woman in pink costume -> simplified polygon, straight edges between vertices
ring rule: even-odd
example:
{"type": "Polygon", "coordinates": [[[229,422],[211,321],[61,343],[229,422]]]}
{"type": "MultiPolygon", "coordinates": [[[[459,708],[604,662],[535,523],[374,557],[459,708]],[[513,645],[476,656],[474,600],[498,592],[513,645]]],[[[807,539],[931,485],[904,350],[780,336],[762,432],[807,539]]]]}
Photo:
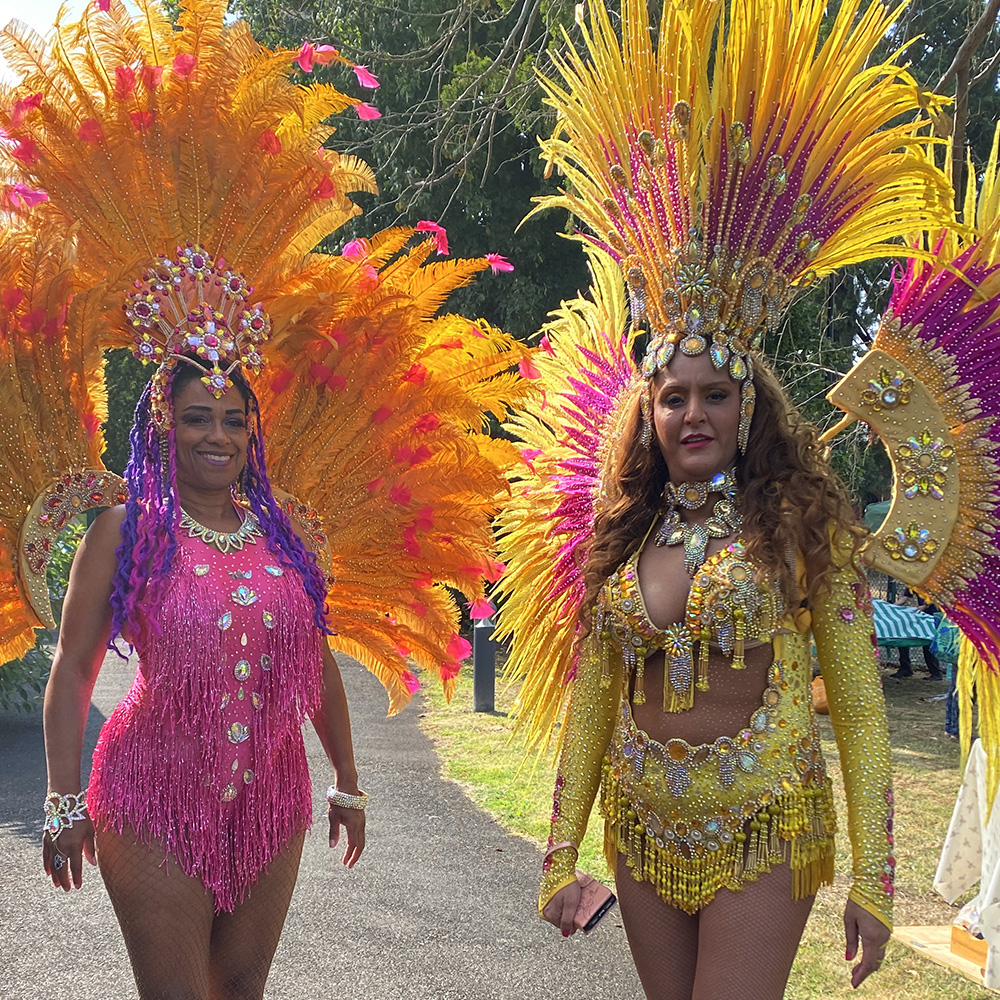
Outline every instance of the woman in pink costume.
{"type": "Polygon", "coordinates": [[[48,787],[64,793],[51,801],[43,849],[45,870],[62,889],[81,885],[83,856],[99,867],[123,931],[141,997],[260,998],[289,904],[311,815],[311,791],[300,726],[310,716],[337,778],[329,796],[330,846],[346,831],[345,865],[353,866],[365,848],[365,797],[358,789],[347,704],[339,670],[325,640],[324,581],[316,561],[272,496],[264,461],[257,402],[239,367],[225,375],[231,385],[220,393],[202,359],[174,355],[159,371],[138,404],[127,473],[129,501],[98,516],[75,557],[44,712],[48,787]],[[91,693],[108,646],[120,636],[140,654],[136,680],[102,730],[87,791],[81,795],[81,750],[91,693]]]}

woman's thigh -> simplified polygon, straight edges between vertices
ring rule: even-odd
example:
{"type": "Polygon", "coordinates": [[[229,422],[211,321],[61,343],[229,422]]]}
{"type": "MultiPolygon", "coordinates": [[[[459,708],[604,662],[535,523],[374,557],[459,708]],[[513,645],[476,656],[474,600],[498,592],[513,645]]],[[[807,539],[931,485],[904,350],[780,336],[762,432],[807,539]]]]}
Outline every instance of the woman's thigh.
{"type": "Polygon", "coordinates": [[[792,871],[787,865],[780,865],[737,892],[723,889],[698,914],[690,915],[663,902],[649,881],[635,882],[623,856],[619,855],[616,873],[616,885],[623,921],[637,971],[647,1000],[781,1000],[798,945],[814,899],[792,899],[792,871]]]}
{"type": "Polygon", "coordinates": [[[787,864],[782,863],[736,892],[723,889],[699,914],[698,954],[697,969],[692,997],[699,1000],[781,1000],[814,897],[796,900],[792,896],[793,872],[787,864]]]}
{"type": "Polygon", "coordinates": [[[698,942],[698,918],[666,904],[657,894],[651,882],[634,880],[623,855],[619,854],[616,870],[616,889],[624,925],[640,981],[648,1000],[691,1000],[697,968],[698,942]]]}
{"type": "Polygon", "coordinates": [[[289,841],[252,886],[246,898],[230,913],[216,915],[211,934],[211,955],[212,1000],[256,1000],[262,996],[273,957],[278,944],[297,876],[305,832],[300,832],[289,841]]]}
{"type": "Polygon", "coordinates": [[[96,841],[98,864],[121,928],[141,1000],[210,1000],[209,960],[214,908],[213,897],[199,880],[185,875],[176,862],[166,856],[162,847],[149,848],[138,842],[133,830],[127,829],[121,834],[111,830],[96,830],[96,841]]]}

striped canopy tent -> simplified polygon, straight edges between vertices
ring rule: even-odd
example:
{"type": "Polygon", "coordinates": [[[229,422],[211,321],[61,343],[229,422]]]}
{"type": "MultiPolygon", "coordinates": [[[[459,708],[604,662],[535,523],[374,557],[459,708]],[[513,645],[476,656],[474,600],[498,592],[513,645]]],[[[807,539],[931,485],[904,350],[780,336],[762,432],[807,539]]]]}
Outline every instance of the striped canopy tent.
{"type": "Polygon", "coordinates": [[[936,617],[911,607],[898,606],[879,599],[873,599],[875,635],[878,645],[895,647],[928,645],[934,637],[937,627],[936,617]]]}
{"type": "Polygon", "coordinates": [[[891,501],[887,500],[877,502],[867,505],[864,512],[864,519],[866,527],[873,533],[878,531],[885,519],[891,505],[891,501]]]}

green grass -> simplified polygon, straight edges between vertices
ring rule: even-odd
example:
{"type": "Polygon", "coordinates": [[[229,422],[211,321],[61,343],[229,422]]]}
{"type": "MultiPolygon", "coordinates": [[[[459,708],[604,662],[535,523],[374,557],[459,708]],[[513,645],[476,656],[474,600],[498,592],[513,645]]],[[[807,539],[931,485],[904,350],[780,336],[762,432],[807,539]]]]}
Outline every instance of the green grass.
{"type": "MultiPolygon", "coordinates": [[[[961,778],[958,745],[943,735],[944,703],[920,701],[922,697],[943,691],[945,685],[924,680],[920,676],[903,682],[885,680],[893,760],[897,864],[896,925],[947,925],[957,913],[933,890],[933,878],[961,778]]],[[[507,829],[542,845],[548,836],[554,768],[550,760],[525,760],[523,747],[506,714],[511,698],[498,684],[496,714],[473,713],[471,669],[462,673],[452,704],[446,704],[439,689],[427,685],[428,705],[420,720],[437,747],[444,775],[460,784],[471,800],[489,812],[507,829]]],[[[846,831],[838,837],[837,884],[821,890],[806,929],[785,996],[787,1000],[865,996],[869,1000],[984,1000],[995,995],[892,940],[882,970],[863,985],[860,995],[851,989],[844,954],[842,915],[851,870],[846,831]]],[[[581,853],[580,867],[605,881],[611,881],[601,852],[602,820],[594,813],[581,853]]],[[[821,718],[824,753],[835,784],[841,828],[847,830],[838,754],[829,721],[821,718]]]]}

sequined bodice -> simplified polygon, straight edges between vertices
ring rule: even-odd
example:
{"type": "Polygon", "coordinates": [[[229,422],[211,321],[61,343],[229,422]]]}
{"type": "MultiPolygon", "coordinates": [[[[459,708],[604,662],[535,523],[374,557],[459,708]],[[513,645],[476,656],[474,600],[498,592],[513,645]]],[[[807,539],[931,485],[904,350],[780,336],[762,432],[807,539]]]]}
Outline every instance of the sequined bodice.
{"type": "MultiPolygon", "coordinates": [[[[161,622],[163,629],[184,637],[179,641],[213,647],[211,676],[198,678],[210,690],[209,729],[217,732],[218,751],[213,772],[203,777],[224,802],[231,802],[256,779],[256,755],[261,752],[261,729],[274,736],[289,725],[283,716],[288,694],[296,702],[293,677],[299,666],[285,662],[291,650],[284,638],[291,629],[308,634],[314,631],[301,581],[295,572],[284,568],[261,536],[243,547],[226,551],[179,531],[172,578],[179,591],[188,591],[185,602],[192,610],[183,633],[170,627],[175,623],[161,622]]],[[[166,677],[146,677],[149,684],[162,685],[166,677]]],[[[301,708],[292,714],[292,726],[298,723],[301,708]]],[[[148,661],[159,659],[141,655],[143,672],[148,661]]]]}
{"type": "Polygon", "coordinates": [[[784,610],[775,586],[757,583],[760,573],[746,560],[744,542],[737,540],[707,560],[695,575],[687,598],[685,620],[660,629],[651,622],[639,587],[638,570],[639,549],[608,579],[601,597],[601,605],[598,612],[619,646],[643,650],[645,654],[670,648],[678,633],[696,624],[710,629],[712,641],[726,652],[731,652],[735,630],[733,609],[741,604],[745,615],[752,619],[753,642],[769,642],[784,610]]]}
{"type": "Polygon", "coordinates": [[[732,667],[742,669],[746,645],[770,642],[785,612],[778,587],[747,559],[744,543],[739,538],[708,559],[695,573],[687,599],[684,620],[659,630],[650,620],[639,585],[638,561],[642,546],[609,578],[601,594],[595,620],[598,630],[613,640],[621,650],[626,677],[636,677],[636,700],[640,705],[645,699],[642,682],[644,660],[659,649],[664,652],[669,682],[664,685],[664,711],[681,711],[693,706],[693,688],[708,689],[708,658],[710,646],[732,657],[732,667]],[[699,646],[696,678],[695,648],[699,646]]]}
{"type": "Polygon", "coordinates": [[[231,911],[290,838],[310,825],[311,789],[301,728],[320,700],[322,685],[322,637],[314,622],[314,608],[297,571],[284,565],[262,537],[232,542],[225,552],[182,529],[176,535],[177,546],[167,581],[155,605],[147,610],[137,643],[140,660],[135,682],[101,730],[87,798],[92,813],[104,826],[136,830],[144,843],[162,845],[186,875],[198,878],[213,893],[217,911],[231,911]]]}

